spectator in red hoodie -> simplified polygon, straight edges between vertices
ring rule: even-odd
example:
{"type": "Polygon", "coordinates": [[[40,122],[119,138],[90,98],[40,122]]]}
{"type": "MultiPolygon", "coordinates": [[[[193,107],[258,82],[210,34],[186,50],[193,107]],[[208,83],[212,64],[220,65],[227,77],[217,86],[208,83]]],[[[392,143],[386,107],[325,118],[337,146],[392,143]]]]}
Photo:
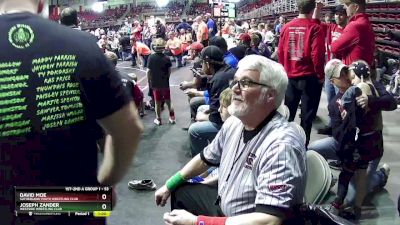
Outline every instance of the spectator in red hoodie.
{"type": "Polygon", "coordinates": [[[278,50],[279,61],[284,67],[287,73],[289,80],[285,98],[285,103],[289,109],[290,113],[289,121],[293,121],[295,117],[299,102],[301,101],[301,125],[305,131],[306,135],[306,146],[310,138],[312,123],[317,113],[322,87],[324,80],[324,60],[325,50],[324,41],[325,37],[319,23],[311,19],[315,8],[315,0],[297,0],[299,12],[299,16],[284,26],[281,33],[278,50]]]}
{"type": "Polygon", "coordinates": [[[375,41],[375,35],[370,22],[368,16],[365,12],[366,8],[366,0],[343,0],[345,10],[346,8],[347,15],[350,19],[348,24],[345,28],[342,34],[336,41],[332,42],[331,49],[332,53],[338,58],[342,60],[344,64],[349,65],[355,61],[359,60],[363,60],[367,62],[374,69],[374,61],[375,41]]]}

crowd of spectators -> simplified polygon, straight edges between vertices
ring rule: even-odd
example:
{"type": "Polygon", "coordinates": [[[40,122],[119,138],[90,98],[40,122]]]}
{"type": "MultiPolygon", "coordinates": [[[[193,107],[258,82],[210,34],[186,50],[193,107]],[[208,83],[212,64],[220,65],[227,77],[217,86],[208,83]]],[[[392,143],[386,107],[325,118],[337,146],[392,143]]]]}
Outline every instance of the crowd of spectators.
{"type": "Polygon", "coordinates": [[[210,8],[207,2],[205,3],[203,3],[193,2],[191,6],[190,7],[189,12],[188,10],[187,14],[189,18],[193,18],[199,15],[203,15],[207,13],[210,13],[210,8]]]}

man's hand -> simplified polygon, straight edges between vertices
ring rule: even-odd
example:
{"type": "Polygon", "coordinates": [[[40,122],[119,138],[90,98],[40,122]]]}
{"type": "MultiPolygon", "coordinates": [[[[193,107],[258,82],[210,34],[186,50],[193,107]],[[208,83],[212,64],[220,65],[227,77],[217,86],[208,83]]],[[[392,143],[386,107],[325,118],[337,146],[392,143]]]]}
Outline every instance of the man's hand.
{"type": "Polygon", "coordinates": [[[182,90],[186,90],[188,88],[189,82],[185,81],[184,81],[180,83],[179,88],[182,90]]]}
{"type": "Polygon", "coordinates": [[[198,91],[196,89],[192,88],[185,90],[185,95],[186,93],[189,97],[193,97],[196,96],[196,95],[198,91]]]}
{"type": "Polygon", "coordinates": [[[362,94],[361,96],[356,97],[357,105],[364,109],[367,108],[368,104],[368,96],[366,94],[362,94]]]}
{"type": "Polygon", "coordinates": [[[197,216],[194,215],[184,210],[173,210],[172,212],[168,213],[164,213],[164,214],[163,218],[166,225],[195,225],[197,221],[197,216]]]}
{"type": "Polygon", "coordinates": [[[347,115],[347,111],[345,110],[344,109],[341,113],[342,120],[344,120],[345,119],[347,115]]]}
{"type": "Polygon", "coordinates": [[[156,205],[164,207],[167,201],[171,194],[171,193],[166,186],[167,185],[163,185],[162,187],[155,192],[155,197],[156,205]]]}

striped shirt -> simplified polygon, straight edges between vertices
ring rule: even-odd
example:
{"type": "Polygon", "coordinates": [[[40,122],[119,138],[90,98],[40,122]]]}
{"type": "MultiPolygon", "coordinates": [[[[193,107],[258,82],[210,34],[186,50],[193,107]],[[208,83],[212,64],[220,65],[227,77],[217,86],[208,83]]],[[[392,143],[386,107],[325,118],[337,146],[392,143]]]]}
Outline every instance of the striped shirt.
{"type": "Polygon", "coordinates": [[[305,141],[294,124],[286,121],[281,114],[276,113],[270,121],[251,139],[246,143],[243,142],[243,135],[244,125],[238,118],[231,116],[225,123],[211,144],[204,149],[202,153],[202,158],[207,164],[219,166],[218,193],[220,197],[220,205],[223,212],[226,216],[231,216],[258,211],[262,208],[269,207],[275,207],[287,209],[294,205],[301,204],[303,201],[306,179],[306,150],[304,145],[305,141]]]}

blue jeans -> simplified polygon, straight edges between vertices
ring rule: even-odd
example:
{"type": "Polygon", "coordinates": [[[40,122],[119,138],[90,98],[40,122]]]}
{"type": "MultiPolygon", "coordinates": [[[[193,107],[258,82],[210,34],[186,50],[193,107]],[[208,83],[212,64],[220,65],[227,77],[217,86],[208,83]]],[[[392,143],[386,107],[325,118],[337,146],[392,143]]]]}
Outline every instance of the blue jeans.
{"type": "MultiPolygon", "coordinates": [[[[330,79],[325,78],[324,85],[325,93],[326,91],[328,106],[331,101],[336,95],[338,92],[338,88],[333,85],[330,80],[330,79]]],[[[331,125],[331,119],[329,116],[328,123],[329,128],[331,125]]]]}
{"type": "Polygon", "coordinates": [[[196,122],[191,125],[190,126],[188,130],[192,157],[193,157],[200,153],[208,144],[212,142],[216,135],[219,131],[221,127],[222,126],[209,121],[204,121],[202,122],[196,122]]]}
{"type": "MultiPolygon", "coordinates": [[[[338,148],[338,143],[333,137],[330,137],[318,140],[317,140],[309,144],[308,149],[313,150],[317,152],[323,156],[327,160],[337,160],[338,158],[336,152],[338,148]]],[[[367,192],[370,193],[375,189],[383,185],[385,181],[385,175],[381,171],[377,171],[378,166],[381,158],[379,158],[372,161],[370,161],[367,170],[368,184],[368,188],[367,192]]],[[[354,204],[355,198],[355,183],[354,176],[350,183],[348,190],[347,196],[345,202],[349,203],[350,205],[354,204]]]]}
{"type": "Polygon", "coordinates": [[[181,54],[174,56],[176,60],[176,67],[182,67],[183,65],[182,66],[182,61],[183,55],[181,54]]]}
{"type": "Polygon", "coordinates": [[[133,55],[129,52],[123,51],[121,52],[122,58],[123,61],[130,60],[132,56],[133,55]]]}

